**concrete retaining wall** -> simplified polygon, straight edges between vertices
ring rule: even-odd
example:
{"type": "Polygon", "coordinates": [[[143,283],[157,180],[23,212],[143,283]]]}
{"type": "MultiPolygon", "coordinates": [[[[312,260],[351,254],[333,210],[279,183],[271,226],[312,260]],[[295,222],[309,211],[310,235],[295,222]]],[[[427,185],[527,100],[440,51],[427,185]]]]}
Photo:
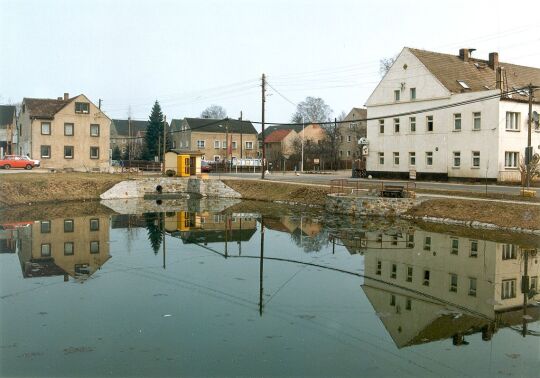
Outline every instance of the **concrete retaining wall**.
{"type": "Polygon", "coordinates": [[[196,178],[156,177],[154,178],[148,178],[133,180],[122,181],[104,193],[100,195],[101,200],[115,199],[142,198],[146,195],[154,195],[158,194],[157,187],[161,186],[163,194],[172,194],[187,198],[191,196],[204,197],[237,198],[241,198],[240,194],[224,184],[221,180],[213,179],[204,180],[196,178]]]}
{"type": "Polygon", "coordinates": [[[358,216],[397,216],[407,211],[422,202],[415,198],[389,198],[366,196],[352,196],[336,194],[329,194],[326,199],[325,207],[326,211],[333,213],[344,214],[358,216]]]}
{"type": "Polygon", "coordinates": [[[174,212],[182,210],[192,212],[200,212],[204,211],[215,212],[221,212],[230,207],[240,202],[240,200],[231,198],[224,199],[216,198],[191,199],[185,198],[157,200],[147,200],[140,198],[118,199],[113,199],[101,200],[101,204],[108,207],[117,213],[122,214],[141,214],[151,212],[174,212]]]}

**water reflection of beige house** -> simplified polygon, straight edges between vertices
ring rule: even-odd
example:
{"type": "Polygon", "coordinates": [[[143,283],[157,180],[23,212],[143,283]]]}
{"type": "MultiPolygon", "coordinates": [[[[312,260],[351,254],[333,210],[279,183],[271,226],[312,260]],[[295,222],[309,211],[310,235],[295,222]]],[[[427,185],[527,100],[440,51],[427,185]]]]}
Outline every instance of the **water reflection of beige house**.
{"type": "Polygon", "coordinates": [[[84,217],[62,218],[58,219],[37,221],[20,232],[20,242],[19,257],[24,278],[63,275],[66,281],[69,276],[79,279],[84,279],[90,276],[104,264],[110,258],[109,251],[109,217],[86,216],[84,217]]]}
{"type": "MultiPolygon", "coordinates": [[[[520,292],[526,264],[531,293],[527,302],[540,299],[538,292],[538,277],[540,273],[537,250],[523,249],[515,245],[409,229],[408,233],[390,233],[366,232],[361,242],[365,260],[365,281],[362,288],[397,346],[401,347],[450,337],[459,338],[463,333],[471,330],[482,331],[484,339],[489,339],[492,333],[499,327],[522,322],[524,295],[520,292]]],[[[527,307],[528,314],[534,319],[540,318],[540,312],[537,307],[527,307]]]]}
{"type": "Polygon", "coordinates": [[[257,229],[257,220],[255,214],[248,214],[234,213],[230,214],[203,212],[192,212],[180,211],[173,214],[167,214],[165,218],[165,230],[174,236],[180,237],[186,243],[207,243],[231,241],[249,241],[257,229]]]}

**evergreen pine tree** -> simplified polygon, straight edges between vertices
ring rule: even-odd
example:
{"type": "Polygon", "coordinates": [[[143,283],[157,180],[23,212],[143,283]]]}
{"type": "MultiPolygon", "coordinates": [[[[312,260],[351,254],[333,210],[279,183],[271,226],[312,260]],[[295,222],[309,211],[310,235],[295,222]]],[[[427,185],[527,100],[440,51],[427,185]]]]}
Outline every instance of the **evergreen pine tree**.
{"type": "Polygon", "coordinates": [[[122,158],[121,152],[119,147],[116,145],[113,150],[112,153],[112,160],[121,160],[122,158]]]}
{"type": "Polygon", "coordinates": [[[143,159],[146,160],[154,160],[154,156],[158,156],[158,151],[160,151],[159,145],[159,141],[163,134],[163,116],[161,108],[158,101],[156,100],[153,106],[149,120],[145,136],[145,145],[143,159]]]}
{"type": "Polygon", "coordinates": [[[157,254],[161,245],[162,237],[162,223],[160,213],[145,213],[144,217],[148,234],[148,238],[154,254],[157,254]]]}

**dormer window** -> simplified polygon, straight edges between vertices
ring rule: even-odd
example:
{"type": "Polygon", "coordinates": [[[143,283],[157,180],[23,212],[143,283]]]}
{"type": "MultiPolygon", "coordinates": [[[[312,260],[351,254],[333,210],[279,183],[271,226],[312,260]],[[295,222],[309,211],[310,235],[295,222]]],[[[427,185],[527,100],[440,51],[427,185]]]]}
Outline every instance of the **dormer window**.
{"type": "Polygon", "coordinates": [[[468,90],[466,89],[470,89],[470,87],[463,81],[461,80],[456,81],[459,83],[462,88],[468,90]]]}
{"type": "Polygon", "coordinates": [[[82,114],[89,114],[89,103],[77,102],[75,104],[75,113],[82,114]]]}

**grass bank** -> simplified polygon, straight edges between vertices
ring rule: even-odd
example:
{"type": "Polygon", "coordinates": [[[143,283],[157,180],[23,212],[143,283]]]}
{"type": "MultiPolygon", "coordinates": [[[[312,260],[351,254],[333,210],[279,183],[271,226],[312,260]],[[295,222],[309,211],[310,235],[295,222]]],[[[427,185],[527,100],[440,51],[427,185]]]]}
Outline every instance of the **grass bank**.
{"type": "Polygon", "coordinates": [[[0,207],[26,205],[40,203],[54,203],[68,201],[73,201],[92,200],[99,199],[100,194],[106,191],[119,182],[125,180],[128,176],[123,174],[81,173],[54,173],[48,174],[26,173],[18,173],[16,174],[2,174],[0,177],[0,207]]]}

